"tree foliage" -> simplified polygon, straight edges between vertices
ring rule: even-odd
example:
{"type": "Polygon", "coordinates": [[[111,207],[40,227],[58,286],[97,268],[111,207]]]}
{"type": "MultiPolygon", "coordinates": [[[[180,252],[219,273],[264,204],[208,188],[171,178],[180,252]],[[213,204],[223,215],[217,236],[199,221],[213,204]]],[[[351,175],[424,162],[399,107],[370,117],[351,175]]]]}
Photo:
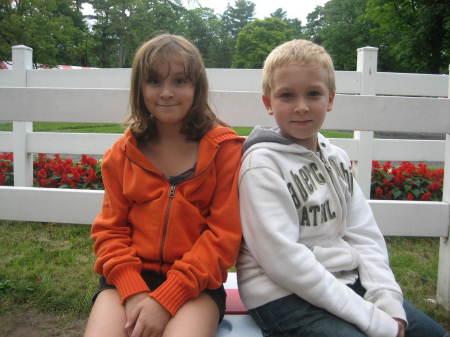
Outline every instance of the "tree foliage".
{"type": "Polygon", "coordinates": [[[305,25],[297,18],[289,18],[289,13],[280,7],[263,20],[255,20],[255,4],[249,0],[235,0],[229,3],[222,14],[217,14],[210,8],[201,7],[193,9],[185,9],[180,0],[0,0],[0,60],[11,60],[11,46],[22,44],[34,48],[34,62],[51,65],[64,64],[106,67],[129,67],[136,48],[150,38],[162,32],[184,35],[198,46],[208,67],[260,67],[265,56],[277,44],[293,38],[308,38],[324,46],[332,56],[337,70],[354,70],[356,66],[356,49],[365,46],[379,47],[378,71],[442,73],[447,73],[450,60],[450,7],[447,0],[330,0],[309,14],[305,25]],[[86,2],[92,6],[94,13],[84,16],[81,8],[86,2]]]}
{"type": "Polygon", "coordinates": [[[367,16],[378,26],[371,31],[380,41],[380,52],[395,60],[395,69],[390,69],[397,71],[436,73],[447,73],[450,60],[450,6],[447,0],[368,0],[367,16]]]}
{"type": "Polygon", "coordinates": [[[245,26],[238,36],[235,54],[234,54],[232,66],[238,68],[261,68],[265,59],[272,49],[282,43],[290,40],[294,37],[294,32],[287,23],[277,18],[273,17],[262,20],[257,20],[245,26]]]}
{"type": "Polygon", "coordinates": [[[11,47],[15,45],[26,45],[33,48],[35,62],[50,65],[69,63],[70,64],[83,64],[85,60],[85,48],[87,36],[87,29],[80,10],[80,2],[69,0],[21,0],[11,1],[1,0],[0,5],[0,59],[7,60],[11,58],[11,47]]]}

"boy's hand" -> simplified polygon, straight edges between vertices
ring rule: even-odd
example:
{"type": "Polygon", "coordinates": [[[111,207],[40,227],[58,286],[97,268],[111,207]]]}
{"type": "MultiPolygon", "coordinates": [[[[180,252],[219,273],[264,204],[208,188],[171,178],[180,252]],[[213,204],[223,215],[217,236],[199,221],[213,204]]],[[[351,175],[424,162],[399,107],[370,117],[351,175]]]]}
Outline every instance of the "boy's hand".
{"type": "Polygon", "coordinates": [[[406,322],[398,318],[394,318],[394,319],[398,324],[399,329],[398,332],[397,337],[403,337],[405,336],[406,322]]]}
{"type": "Polygon", "coordinates": [[[125,304],[126,322],[125,328],[130,337],[161,337],[166,326],[171,316],[170,313],[155,300],[149,297],[147,293],[139,293],[128,298],[125,304]]]}

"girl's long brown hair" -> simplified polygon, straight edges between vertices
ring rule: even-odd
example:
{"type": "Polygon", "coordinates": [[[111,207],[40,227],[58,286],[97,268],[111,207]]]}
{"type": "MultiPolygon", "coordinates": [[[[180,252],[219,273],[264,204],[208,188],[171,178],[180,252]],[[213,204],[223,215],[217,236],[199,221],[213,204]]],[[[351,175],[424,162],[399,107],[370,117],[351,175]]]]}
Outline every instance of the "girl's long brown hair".
{"type": "Polygon", "coordinates": [[[169,34],[162,34],[144,43],[137,51],[134,57],[132,66],[130,92],[130,113],[126,118],[125,123],[130,124],[131,130],[140,143],[150,140],[155,140],[158,136],[158,130],[155,122],[145,105],[142,94],[141,89],[143,81],[147,81],[151,74],[158,73],[155,68],[161,62],[167,61],[171,57],[180,57],[184,61],[185,75],[193,84],[195,89],[192,108],[184,119],[182,123],[181,133],[185,135],[187,140],[199,141],[207,131],[215,124],[225,125],[212,111],[208,103],[208,85],[206,73],[203,61],[199,51],[193,44],[183,37],[169,34]]]}

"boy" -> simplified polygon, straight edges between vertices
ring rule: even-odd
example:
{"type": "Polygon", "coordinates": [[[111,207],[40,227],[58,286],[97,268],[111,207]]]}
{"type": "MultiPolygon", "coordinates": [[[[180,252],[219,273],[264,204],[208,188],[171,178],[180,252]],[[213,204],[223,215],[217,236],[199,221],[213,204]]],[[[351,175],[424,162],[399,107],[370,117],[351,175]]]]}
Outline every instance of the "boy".
{"type": "Polygon", "coordinates": [[[273,130],[255,128],[245,143],[239,182],[241,217],[244,239],[237,267],[240,294],[250,313],[263,332],[264,336],[343,337],[448,336],[442,327],[406,302],[389,266],[385,242],[376,224],[369,206],[351,172],[351,162],[343,150],[333,145],[319,133],[327,112],[331,111],[335,95],[334,67],[331,58],[323,48],[309,41],[295,40],[283,44],[274,49],[266,59],[263,71],[263,102],[269,114],[274,116],[278,128],[273,130]]]}

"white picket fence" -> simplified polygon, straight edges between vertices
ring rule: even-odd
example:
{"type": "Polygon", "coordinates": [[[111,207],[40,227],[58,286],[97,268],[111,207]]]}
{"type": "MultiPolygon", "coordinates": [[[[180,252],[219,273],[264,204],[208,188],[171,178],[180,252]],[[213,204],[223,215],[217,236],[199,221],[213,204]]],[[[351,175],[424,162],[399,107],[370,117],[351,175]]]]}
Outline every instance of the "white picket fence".
{"type": "MultiPolygon", "coordinates": [[[[382,232],[387,235],[441,237],[439,263],[437,300],[450,310],[450,244],[448,240],[450,224],[450,120],[449,75],[390,73],[377,72],[377,48],[365,47],[357,50],[357,71],[336,71],[337,95],[333,111],[328,114],[324,129],[335,130],[355,130],[353,139],[332,139],[332,142],[344,148],[356,163],[356,176],[367,198],[370,194],[371,160],[420,161],[443,162],[445,169],[443,202],[434,202],[369,200],[382,232]],[[447,134],[444,140],[375,139],[373,131],[434,133],[447,134]]],[[[120,123],[128,111],[128,100],[130,69],[32,70],[32,50],[24,46],[16,46],[12,49],[13,59],[13,70],[0,70],[0,122],[13,121],[13,132],[0,132],[0,152],[14,152],[14,187],[0,186],[0,219],[85,224],[90,224],[100,208],[103,191],[33,188],[32,183],[32,153],[101,154],[120,136],[116,134],[100,134],[33,132],[33,121],[120,123]]],[[[212,107],[223,120],[234,126],[274,125],[272,118],[266,114],[260,98],[261,69],[207,69],[212,107]]]]}

